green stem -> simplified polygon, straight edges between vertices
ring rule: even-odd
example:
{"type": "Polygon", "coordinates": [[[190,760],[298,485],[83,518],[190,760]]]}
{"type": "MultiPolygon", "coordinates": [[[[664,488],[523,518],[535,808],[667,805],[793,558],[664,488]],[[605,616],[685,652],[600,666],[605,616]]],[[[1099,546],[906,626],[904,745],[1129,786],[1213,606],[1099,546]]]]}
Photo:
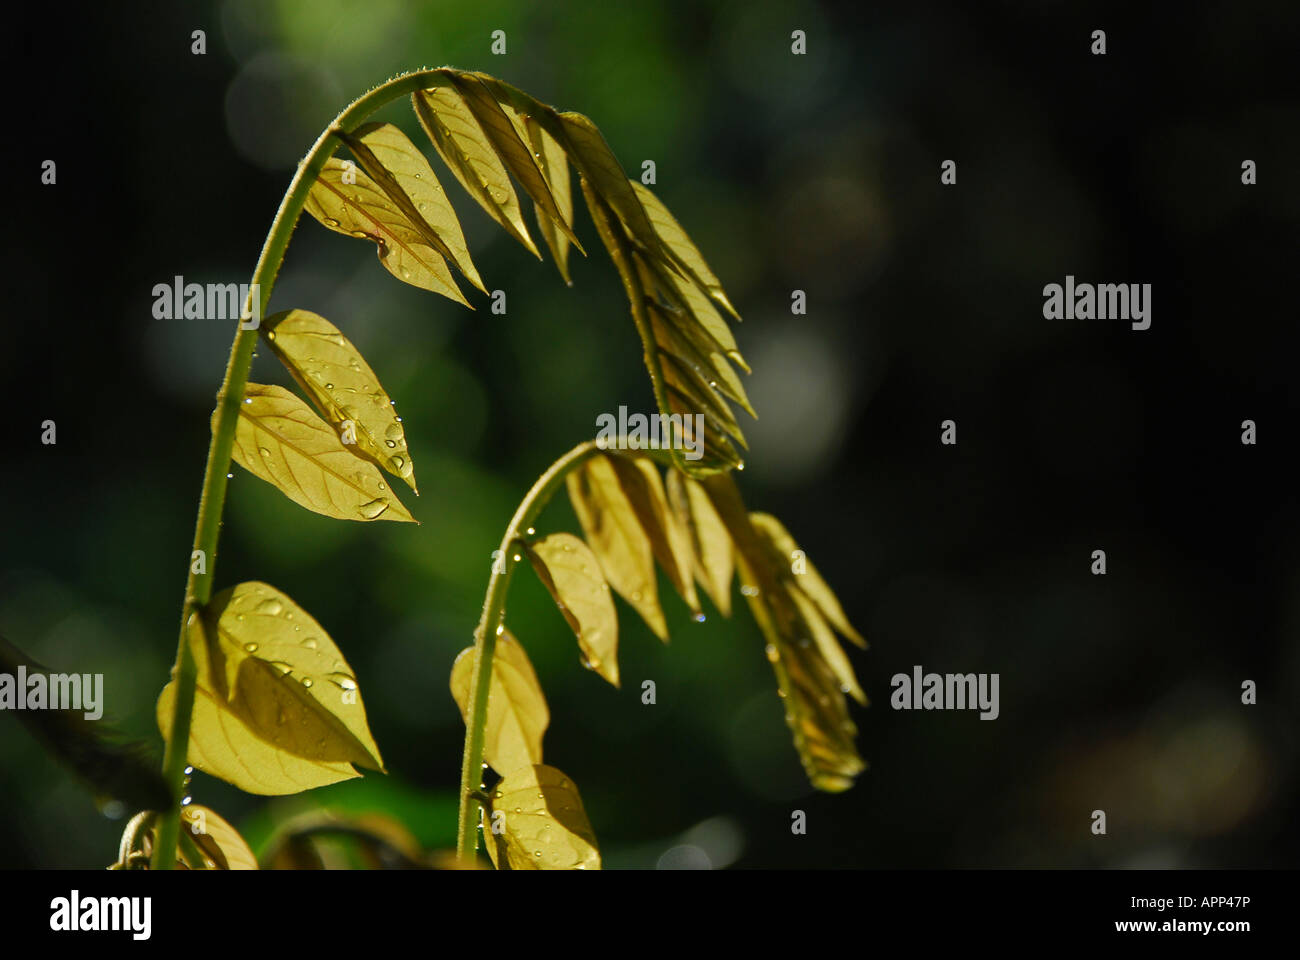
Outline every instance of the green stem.
{"type": "MultiPolygon", "coordinates": [[[[475,654],[471,676],[469,701],[466,707],[466,730],[462,766],[459,805],[457,855],[462,862],[471,862],[477,849],[478,811],[483,809],[483,795],[480,790],[488,697],[496,639],[504,627],[505,602],[509,584],[516,562],[513,558],[514,544],[528,534],[541,512],[569,473],[589,459],[603,452],[618,453],[616,449],[606,450],[595,441],[587,441],[575,447],[550,466],[529,491],[517,509],[502,539],[498,554],[499,563],[494,563],[480,621],[475,633],[475,654]]],[[[665,450],[646,449],[635,452],[671,465],[671,455],[665,450]]]]}
{"type": "MultiPolygon", "coordinates": [[[[176,795],[174,803],[159,819],[151,868],[170,869],[174,864],[179,828],[179,794],[183,786],[197,672],[187,638],[190,617],[204,608],[211,596],[217,548],[239,407],[244,395],[258,330],[255,326],[245,330],[242,320],[233,341],[223,381],[219,390],[192,550],[202,552],[205,572],[197,573],[191,560],[181,618],[180,636],[173,674],[176,684],[173,714],[163,762],[163,774],[176,795]]],[[[296,171],[280,205],[254,271],[243,315],[252,316],[253,296],[259,296],[257,317],[263,317],[295,225],[318,174],[341,143],[340,135],[349,134],[379,107],[407,93],[446,82],[435,70],[422,70],[397,77],[369,92],[348,106],[317,140],[296,171]]]]}

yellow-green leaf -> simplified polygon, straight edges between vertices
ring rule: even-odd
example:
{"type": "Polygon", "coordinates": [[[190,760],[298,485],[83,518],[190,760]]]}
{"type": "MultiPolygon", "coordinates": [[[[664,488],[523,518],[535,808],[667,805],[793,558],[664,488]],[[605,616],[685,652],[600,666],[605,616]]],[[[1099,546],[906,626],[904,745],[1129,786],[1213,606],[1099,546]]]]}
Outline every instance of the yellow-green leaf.
{"type": "MultiPolygon", "coordinates": [[[[530,115],[524,114],[522,118],[529,143],[562,219],[572,225],[574,208],[568,160],[562,146],[530,115]]],[[[573,286],[568,266],[570,231],[559,230],[553,217],[547,215],[540,205],[536,205],[536,216],[540,231],[553,255],[558,269],[566,284],[573,286]]]]}
{"type": "Polygon", "coordinates": [[[633,607],[662,641],[668,638],[667,626],[659,601],[652,546],[609,458],[599,454],[568,474],[566,484],[570,499],[587,541],[609,585],[633,607]]]}
{"type": "Polygon", "coordinates": [[[432,247],[455,266],[480,290],[487,292],[469,253],[455,210],[426,158],[397,126],[389,123],[370,123],[361,126],[345,140],[361,167],[395,204],[410,223],[432,247]]]}
{"type": "Polygon", "coordinates": [[[600,131],[590,119],[580,113],[567,112],[557,114],[569,158],[582,176],[612,209],[632,239],[652,258],[661,259],[669,257],[624,171],[600,131]]]}
{"type": "Polygon", "coordinates": [[[601,864],[595,836],[575,785],[561,770],[539,764],[513,771],[501,780],[493,791],[490,824],[499,825],[500,834],[484,830],[489,855],[497,869],[502,869],[502,859],[511,870],[552,869],[600,869],[601,864]]]}
{"type": "Polygon", "coordinates": [[[723,616],[731,615],[731,587],[734,574],[733,548],[729,534],[703,487],[696,481],[675,470],[669,470],[666,489],[674,509],[689,532],[694,549],[695,575],[723,616]]]}
{"type": "MultiPolygon", "coordinates": [[[[201,617],[192,616],[186,636],[196,665],[196,688],[188,754],[190,764],[249,793],[275,795],[294,793],[358,776],[354,764],[382,771],[382,760],[368,728],[363,701],[353,672],[330,637],[311,616],[276,589],[258,581],[232,587],[213,598],[201,617]]],[[[174,678],[163,690],[157,705],[158,723],[165,740],[170,738],[175,689],[174,678]]]]}
{"type": "Polygon", "coordinates": [[[740,317],[726,296],[721,284],[690,237],[659,199],[644,185],[634,180],[630,180],[631,185],[640,200],[648,218],[677,265],[712,299],[739,321],[740,317]]]}
{"type": "Polygon", "coordinates": [[[277,487],[291,499],[310,510],[331,517],[360,521],[385,520],[415,522],[372,463],[356,454],[355,445],[344,445],[339,436],[298,397],[279,386],[249,383],[240,407],[232,458],[250,472],[277,487]]]}
{"type": "Polygon", "coordinates": [[[233,826],[209,807],[197,804],[191,804],[182,808],[180,830],[183,838],[190,840],[196,847],[202,859],[199,863],[192,862],[182,844],[177,858],[185,860],[192,869],[259,870],[257,859],[245,840],[233,826]]]}
{"type": "Polygon", "coordinates": [[[867,643],[849,622],[836,595],[819,573],[814,565],[798,547],[797,543],[776,517],[765,513],[751,513],[751,520],[756,530],[768,540],[775,555],[783,556],[793,573],[796,566],[795,559],[800,572],[794,572],[794,583],[812,602],[830,624],[841,634],[862,648],[867,649],[867,643]]]}
{"type": "Polygon", "coordinates": [[[412,103],[419,121],[444,162],[470,195],[509,233],[540,259],[540,255],[526,228],[516,193],[500,157],[472,110],[456,86],[452,71],[444,71],[448,76],[448,83],[412,93],[412,103]]]}
{"type": "MultiPolygon", "coordinates": [[[[866,766],[855,748],[856,727],[849,716],[845,690],[852,692],[857,683],[846,684],[826,656],[820,639],[809,636],[810,628],[800,610],[789,557],[774,550],[771,542],[755,528],[730,475],[714,475],[702,482],[734,545],[744,595],[766,641],[766,654],[777,678],[794,744],[813,787],[830,793],[846,790],[866,766]]],[[[832,636],[835,651],[843,656],[832,636]]]]}
{"type": "MultiPolygon", "coordinates": [[[[534,670],[521,644],[507,631],[496,637],[485,725],[483,756],[487,763],[499,773],[506,773],[542,762],[542,739],[549,722],[549,710],[534,670]]],[[[468,647],[457,656],[451,672],[450,689],[463,717],[467,719],[475,651],[475,647],[468,647]]]]}
{"type": "Polygon", "coordinates": [[[323,414],[340,434],[341,441],[353,440],[356,452],[402,480],[417,493],[413,469],[402,422],[395,414],[393,403],[358,350],[336,327],[323,317],[306,310],[292,310],[269,317],[262,326],[266,341],[323,414]]]}
{"type": "Polygon", "coordinates": [[[620,483],[643,529],[649,538],[653,553],[680,595],[697,617],[700,611],[693,573],[691,547],[685,530],[676,514],[669,508],[662,481],[655,463],[646,457],[629,457],[609,455],[608,459],[614,467],[620,483]]]}
{"type": "Polygon", "coordinates": [[[581,539],[566,533],[556,533],[526,545],[530,560],[539,577],[552,596],[577,637],[585,666],[594,670],[615,686],[619,686],[617,655],[618,634],[616,614],[608,586],[595,555],[581,539]]]}
{"type": "Polygon", "coordinates": [[[508,103],[499,103],[495,97],[473,73],[458,72],[453,74],[455,85],[485,135],[510,174],[521,184],[540,210],[548,216],[570,241],[581,249],[581,245],[572,231],[569,220],[561,212],[546,179],[539,168],[538,159],[521,138],[518,126],[522,123],[513,107],[508,103]]]}
{"type": "Polygon", "coordinates": [[[393,275],[404,282],[440,294],[466,306],[470,306],[457,285],[444,257],[429,241],[375,181],[353,164],[330,157],[309,192],[304,209],[326,227],[336,232],[375,242],[380,263],[393,275]]]}

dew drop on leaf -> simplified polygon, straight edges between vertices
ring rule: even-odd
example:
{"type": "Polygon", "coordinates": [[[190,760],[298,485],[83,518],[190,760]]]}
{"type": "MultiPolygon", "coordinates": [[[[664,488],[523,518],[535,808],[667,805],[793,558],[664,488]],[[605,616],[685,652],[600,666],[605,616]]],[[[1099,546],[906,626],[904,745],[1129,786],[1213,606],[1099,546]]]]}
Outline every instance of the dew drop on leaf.
{"type": "Polygon", "coordinates": [[[389,502],[383,498],[378,498],[360,506],[357,511],[366,519],[374,520],[383,514],[389,508],[389,502]]]}

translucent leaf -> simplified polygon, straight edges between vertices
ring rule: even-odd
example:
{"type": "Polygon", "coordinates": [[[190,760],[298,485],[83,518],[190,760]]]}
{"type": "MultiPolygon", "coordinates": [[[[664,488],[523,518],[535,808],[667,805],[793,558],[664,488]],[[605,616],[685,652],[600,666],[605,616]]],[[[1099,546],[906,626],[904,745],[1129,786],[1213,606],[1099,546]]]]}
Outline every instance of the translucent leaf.
{"type": "Polygon", "coordinates": [[[360,166],[396,205],[408,221],[432,247],[455,266],[480,290],[487,292],[469,254],[459,220],[449,199],[425,156],[398,127],[389,123],[369,123],[360,127],[345,140],[360,166]]]}
{"type": "MultiPolygon", "coordinates": [[[[281,592],[264,583],[250,581],[216,595],[201,616],[192,617],[186,636],[195,660],[197,680],[188,755],[190,764],[249,793],[273,795],[289,794],[358,776],[352,764],[382,771],[382,760],[369,730],[357,681],[341,652],[316,621],[281,592]]],[[[165,740],[170,737],[175,679],[164,688],[157,703],[158,722],[165,740]]]]}
{"type": "Polygon", "coordinates": [[[552,596],[577,637],[585,666],[594,670],[617,688],[619,684],[617,657],[618,630],[614,605],[597,559],[581,539],[566,533],[557,533],[527,545],[528,554],[536,572],[552,596]]]}
{"type": "MultiPolygon", "coordinates": [[[[811,561],[803,554],[801,561],[802,573],[795,574],[794,583],[816,606],[826,620],[841,634],[862,648],[867,649],[867,643],[849,622],[835,594],[821,576],[811,561]]],[[[769,543],[774,554],[784,557],[791,566],[796,553],[802,553],[794,539],[776,517],[765,513],[751,513],[751,521],[755,528],[769,543]]]]}
{"type": "Polygon", "coordinates": [[[414,473],[402,422],[396,417],[392,402],[369,366],[356,348],[336,327],[323,317],[306,310],[292,310],[269,317],[263,325],[265,340],[320,410],[341,435],[345,433],[345,425],[350,423],[355,440],[355,451],[406,482],[416,492],[414,473]]]}
{"type": "Polygon", "coordinates": [[[609,458],[597,455],[568,474],[566,480],[569,497],[587,540],[609,585],[633,607],[660,640],[667,640],[668,634],[665,618],[659,603],[653,548],[609,458]]]}
{"type": "Polygon", "coordinates": [[[236,829],[212,809],[198,804],[191,804],[182,808],[180,829],[182,838],[193,842],[204,861],[196,864],[181,843],[178,859],[185,860],[192,869],[246,870],[258,870],[258,861],[249,846],[236,829]]]}
{"type": "MultiPolygon", "coordinates": [[[[866,766],[855,748],[856,727],[849,716],[844,687],[852,691],[857,683],[845,684],[825,655],[821,641],[809,636],[810,629],[795,598],[789,557],[774,550],[771,542],[755,529],[730,475],[715,475],[702,482],[735,547],[736,561],[747,602],[766,640],[766,654],[773,667],[785,707],[787,723],[809,780],[815,788],[832,793],[848,789],[866,766]]],[[[828,639],[842,656],[834,637],[828,639]]]]}
{"type": "Polygon", "coordinates": [[[650,542],[654,556],[694,615],[700,612],[693,573],[691,546],[685,529],[674,512],[669,507],[660,475],[653,461],[644,457],[609,456],[627,498],[650,542]]]}
{"type": "Polygon", "coordinates": [[[509,233],[540,259],[540,255],[525,226],[517,196],[501,159],[475,114],[455,84],[453,72],[444,70],[448,77],[447,84],[412,93],[412,103],[417,117],[444,162],[470,195],[509,233]]]}
{"type": "Polygon", "coordinates": [[[624,171],[603,136],[593,122],[582,114],[567,112],[558,114],[565,146],[569,157],[582,176],[612,209],[629,236],[648,256],[667,259],[668,255],[624,171]]]}
{"type": "Polygon", "coordinates": [[[485,829],[488,853],[499,870],[505,865],[514,870],[545,869],[599,869],[601,864],[595,837],[576,787],[561,770],[539,764],[513,771],[499,782],[493,790],[490,823],[499,823],[501,832],[497,835],[485,829]]]}
{"type": "MultiPolygon", "coordinates": [[[[499,773],[506,773],[542,762],[542,739],[549,722],[549,710],[534,670],[522,646],[507,630],[497,637],[493,659],[484,737],[484,760],[499,773]]],[[[451,672],[450,689],[463,717],[467,720],[475,648],[469,646],[457,656],[451,672]]]]}
{"type": "Polygon", "coordinates": [[[380,520],[416,522],[381,477],[377,468],[355,452],[355,445],[343,445],[339,436],[298,397],[278,386],[249,383],[240,407],[233,448],[233,459],[250,472],[277,487],[291,499],[314,512],[336,518],[363,521],[380,520]]]}
{"type": "Polygon", "coordinates": [[[669,211],[648,187],[635,180],[629,180],[655,230],[675,261],[702,290],[708,296],[739,320],[739,315],[726,296],[721,284],[696,246],[669,211]]]}
{"type": "MultiPolygon", "coordinates": [[[[741,459],[726,437],[727,432],[739,433],[729,412],[718,412],[716,406],[722,403],[720,396],[704,402],[673,368],[671,342],[657,330],[653,295],[658,283],[656,272],[649,265],[650,259],[637,252],[621,223],[585,178],[582,182],[583,194],[597,230],[621,277],[628,295],[633,318],[645,349],[644,356],[651,379],[656,388],[656,400],[663,416],[694,417],[703,414],[709,427],[705,432],[702,456],[687,459],[683,450],[673,448],[673,459],[678,468],[692,476],[700,477],[729,470],[741,465],[741,459]]],[[[663,315],[681,317],[681,323],[689,326],[695,322],[679,299],[679,305],[664,307],[663,315]]],[[[705,381],[702,390],[708,394],[718,389],[715,382],[705,381]]],[[[696,334],[712,346],[714,340],[700,327],[696,334]]],[[[706,298],[688,284],[698,297],[712,310],[706,298]]],[[[627,181],[621,183],[630,191],[627,181]]]]}
{"type": "Polygon", "coordinates": [[[380,263],[395,277],[412,285],[440,294],[466,306],[470,306],[457,285],[442,253],[431,244],[428,238],[365,172],[336,158],[329,158],[309,192],[304,209],[327,228],[336,232],[375,242],[380,263]],[[356,181],[349,184],[345,177],[356,181]]]}
{"type": "MultiPolygon", "coordinates": [[[[546,179],[560,215],[569,224],[573,223],[574,208],[568,160],[562,146],[530,115],[523,115],[523,122],[530,146],[537,160],[539,168],[546,179]]],[[[546,215],[541,207],[537,205],[536,216],[540,231],[552,253],[559,271],[566,284],[572,285],[568,264],[569,246],[569,234],[559,228],[553,218],[546,215]]]]}
{"type": "Polygon", "coordinates": [[[731,586],[734,574],[733,548],[729,534],[703,487],[696,481],[675,470],[669,470],[667,480],[667,490],[670,502],[689,533],[694,550],[695,564],[695,575],[721,613],[729,617],[731,613],[731,586]]]}
{"type": "Polygon", "coordinates": [[[571,228],[571,210],[567,217],[562,214],[548,184],[539,167],[538,159],[520,135],[518,114],[510,103],[500,103],[475,74],[456,72],[453,76],[458,91],[508,171],[523,187],[538,207],[572,243],[582,248],[571,228]]]}

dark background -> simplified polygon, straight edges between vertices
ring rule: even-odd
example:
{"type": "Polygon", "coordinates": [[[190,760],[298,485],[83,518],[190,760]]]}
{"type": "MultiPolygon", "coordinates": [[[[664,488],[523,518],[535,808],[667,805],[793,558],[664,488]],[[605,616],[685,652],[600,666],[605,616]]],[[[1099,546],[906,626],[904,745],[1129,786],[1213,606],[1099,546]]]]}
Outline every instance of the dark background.
{"type": "MultiPolygon", "coordinates": [[[[758,632],[745,609],[697,626],[661,583],[673,641],[663,648],[620,601],[622,693],[578,667],[573,636],[531,575],[515,578],[508,620],[533,657],[552,710],[546,757],[579,783],[608,867],[1295,866],[1300,530],[1296,493],[1295,279],[1300,133],[1294,74],[1300,10],[1293,2],[1182,4],[1142,14],[1125,5],[911,3],[840,11],[805,3],[277,3],[46,5],[5,35],[9,302],[1,358],[8,430],[0,473],[0,632],[54,669],[105,673],[107,712],[124,732],[158,744],[153,703],[170,670],[213,402],[232,332],[229,323],[151,318],[154,283],[246,282],[295,162],[346,102],[399,71],[444,63],[487,71],[597,123],[630,174],[655,159],[659,194],[692,234],[746,320],[736,331],[760,421],[743,422],[752,449],[740,482],[750,507],[782,517],[873,646],[850,655],[874,704],[854,713],[869,771],[847,795],[813,795],[796,760],[758,632]],[[1001,716],[891,711],[889,678],[913,667],[1001,674],[1001,716]],[[1152,328],[1135,333],[1124,320],[1044,320],[1041,289],[1069,274],[1087,282],[1152,283],[1152,328]],[[958,422],[958,446],[939,445],[940,421],[958,422]],[[790,315],[791,290],[807,290],[808,316],[790,315]],[[657,681],[658,705],[640,705],[640,680],[657,681]],[[1107,550],[1109,574],[1090,575],[1090,552],[1107,550]],[[1110,834],[1093,837],[1089,814],[1106,809],[1110,834]],[[39,185],[43,159],[57,160],[58,185],[39,185]],[[493,29],[507,31],[508,55],[489,55],[493,29]],[[1258,163],[1258,186],[1240,184],[1242,159],[1258,163]],[[57,421],[57,446],[39,444],[42,420],[57,421]],[[808,32],[808,55],[790,55],[794,28],[808,32]],[[939,185],[945,159],[958,161],[958,185],[939,185]],[[1258,446],[1239,443],[1245,418],[1258,422],[1258,446]],[[790,834],[793,809],[808,812],[808,835],[790,834]],[[1239,703],[1244,679],[1258,683],[1259,705],[1239,703]],[[1107,30],[1107,56],[1088,53],[1096,28],[1107,30]],[[191,30],[207,31],[207,55],[191,55],[191,30]]],[[[227,506],[216,586],[263,578],[287,592],[324,624],[356,670],[390,772],[281,801],[252,797],[198,774],[191,791],[262,845],[277,822],[310,807],[391,813],[431,848],[452,846],[463,726],[446,687],[453,656],[471,641],[496,544],[517,502],[540,473],[621,404],[651,410],[651,391],[618,279],[582,211],[570,290],[449,185],[485,284],[508,291],[508,315],[472,312],[390,278],[369,249],[303,218],[271,303],[327,315],[362,349],[403,414],[422,496],[403,498],[422,526],[341,523],[308,513],[237,467],[227,506]]],[[[0,715],[0,866],[99,867],[113,861],[120,827],[8,717],[0,715]]],[[[285,384],[287,376],[264,350],[252,378],[285,384]]],[[[562,499],[544,517],[543,530],[577,528],[562,499]]],[[[380,113],[423,141],[401,102],[380,113]]]]}

